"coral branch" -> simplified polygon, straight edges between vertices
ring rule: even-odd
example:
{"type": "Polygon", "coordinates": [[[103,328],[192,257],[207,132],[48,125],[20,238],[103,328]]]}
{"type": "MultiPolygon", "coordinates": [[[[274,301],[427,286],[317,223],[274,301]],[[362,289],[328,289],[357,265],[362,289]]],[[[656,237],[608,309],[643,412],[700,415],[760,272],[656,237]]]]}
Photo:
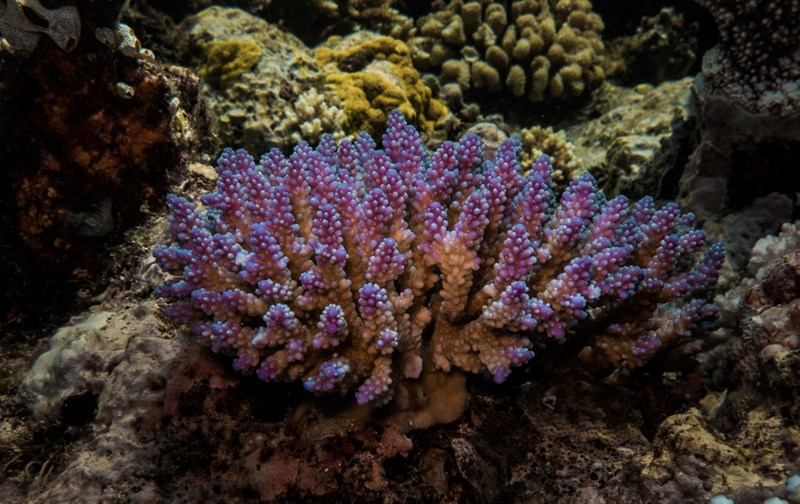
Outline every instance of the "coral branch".
{"type": "Polygon", "coordinates": [[[273,149],[256,164],[246,152],[227,150],[220,156],[217,192],[201,197],[205,210],[177,196],[168,197],[171,244],[153,251],[160,267],[174,275],[156,292],[171,302],[165,314],[185,325],[214,351],[235,355],[234,367],[265,380],[298,380],[311,392],[350,392],[360,404],[384,405],[391,401],[400,381],[420,379],[423,366],[489,373],[498,384],[506,379],[513,368],[534,359],[533,345],[545,351],[567,341],[578,341],[582,364],[588,372],[611,373],[620,367],[637,368],[659,352],[698,336],[716,316],[716,307],[710,302],[724,256],[722,244],[713,244],[703,256],[706,235],[692,227],[693,215],[682,215],[675,203],[658,208],[650,197],[632,204],[623,196],[607,201],[589,175],[572,181],[558,202],[550,188],[552,168],[548,157],[537,159],[527,176],[521,175],[519,140],[509,140],[500,147],[494,160],[484,160],[481,140],[472,134],[429,153],[416,130],[395,110],[389,119],[381,150],[366,133],[336,146],[331,137],[324,137],[316,149],[302,142],[288,158],[273,149]]]}

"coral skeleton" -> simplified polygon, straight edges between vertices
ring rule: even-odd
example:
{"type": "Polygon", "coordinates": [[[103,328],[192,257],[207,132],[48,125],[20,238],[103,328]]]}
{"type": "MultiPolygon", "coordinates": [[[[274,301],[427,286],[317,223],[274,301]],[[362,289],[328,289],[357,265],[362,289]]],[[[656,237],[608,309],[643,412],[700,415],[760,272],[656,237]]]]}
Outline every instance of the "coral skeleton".
{"type": "Polygon", "coordinates": [[[538,158],[524,176],[520,163],[521,142],[515,137],[504,142],[492,160],[485,160],[481,138],[472,134],[428,152],[415,128],[396,109],[389,117],[381,148],[365,133],[337,144],[325,135],[315,149],[301,141],[288,158],[275,148],[256,161],[246,151],[226,149],[219,158],[217,189],[194,203],[175,195],[168,196],[170,244],[153,251],[162,269],[172,274],[156,293],[169,301],[165,315],[183,325],[214,351],[234,355],[233,368],[268,381],[302,381],[307,391],[351,393],[358,403],[379,406],[389,403],[400,380],[418,380],[424,368],[446,373],[455,368],[472,373],[488,372],[497,384],[506,380],[513,368],[528,363],[540,349],[572,348],[584,369],[605,373],[638,367],[663,350],[692,340],[716,318],[717,308],[711,301],[724,255],[722,243],[706,246],[706,233],[693,227],[693,214],[682,214],[674,202],[658,208],[649,196],[631,204],[623,195],[607,200],[589,174],[573,180],[558,200],[551,187],[552,164],[547,156],[538,158]]]}

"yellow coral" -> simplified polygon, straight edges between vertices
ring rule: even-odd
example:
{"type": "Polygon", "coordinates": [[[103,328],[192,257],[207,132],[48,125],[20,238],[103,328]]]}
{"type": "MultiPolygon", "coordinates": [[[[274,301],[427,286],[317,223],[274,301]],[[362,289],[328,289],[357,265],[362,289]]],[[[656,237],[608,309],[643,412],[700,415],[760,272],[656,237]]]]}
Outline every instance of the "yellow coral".
{"type": "Polygon", "coordinates": [[[574,145],[568,141],[564,131],[555,132],[551,127],[534,126],[519,132],[523,147],[521,157],[521,163],[524,170],[528,170],[535,159],[544,154],[551,156],[554,169],[552,175],[553,181],[561,191],[571,179],[582,173],[578,166],[577,160],[574,153],[574,145]]]}
{"type": "Polygon", "coordinates": [[[428,133],[440,127],[448,111],[444,103],[433,98],[430,88],[421,80],[418,72],[413,66],[408,47],[402,41],[383,36],[366,39],[357,36],[343,39],[332,38],[316,51],[317,61],[322,65],[334,65],[336,70],[327,76],[327,83],[340,99],[347,118],[347,129],[352,132],[365,130],[374,135],[380,134],[383,130],[390,111],[397,108],[410,120],[415,122],[428,133]]]}
{"type": "Polygon", "coordinates": [[[261,48],[255,41],[248,39],[228,39],[211,41],[201,45],[204,57],[199,69],[201,77],[219,87],[224,89],[229,84],[251,68],[257,63],[262,54],[261,48]]]}

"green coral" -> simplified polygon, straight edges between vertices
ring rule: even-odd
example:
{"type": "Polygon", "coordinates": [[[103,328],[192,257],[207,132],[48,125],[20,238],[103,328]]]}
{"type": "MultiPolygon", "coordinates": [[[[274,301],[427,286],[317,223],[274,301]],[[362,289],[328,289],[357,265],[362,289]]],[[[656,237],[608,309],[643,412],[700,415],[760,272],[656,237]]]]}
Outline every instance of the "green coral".
{"type": "Polygon", "coordinates": [[[250,70],[258,61],[263,53],[260,47],[255,41],[249,39],[236,38],[225,40],[215,40],[202,44],[203,58],[200,64],[200,74],[204,79],[220,88],[225,88],[233,81],[237,79],[244,73],[250,70]]]}
{"type": "Polygon", "coordinates": [[[315,52],[320,65],[333,65],[334,69],[326,78],[327,84],[340,99],[347,118],[347,130],[351,132],[365,130],[374,135],[379,135],[384,129],[389,114],[395,107],[429,134],[440,127],[448,111],[444,103],[432,97],[432,91],[421,79],[411,60],[409,48],[401,41],[385,36],[369,37],[365,39],[363,34],[342,39],[335,36],[315,52]]]}

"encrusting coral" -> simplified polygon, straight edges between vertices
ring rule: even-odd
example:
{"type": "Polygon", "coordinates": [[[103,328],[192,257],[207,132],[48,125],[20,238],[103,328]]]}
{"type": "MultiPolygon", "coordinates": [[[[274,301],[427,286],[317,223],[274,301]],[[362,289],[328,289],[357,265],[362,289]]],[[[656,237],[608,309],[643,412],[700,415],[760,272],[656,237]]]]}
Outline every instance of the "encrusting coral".
{"type": "Polygon", "coordinates": [[[601,374],[638,367],[662,350],[690,341],[716,317],[717,307],[710,301],[725,252],[721,243],[711,245],[703,256],[706,234],[692,227],[693,214],[682,214],[673,202],[659,209],[648,196],[631,205],[623,195],[607,201],[589,175],[572,180],[558,203],[551,189],[552,166],[546,155],[534,162],[528,176],[521,175],[519,139],[504,141],[492,162],[484,159],[482,142],[476,134],[443,144],[432,154],[424,148],[417,130],[396,110],[390,115],[380,149],[366,133],[338,145],[327,135],[315,149],[302,141],[288,158],[273,148],[257,162],[245,151],[225,150],[219,160],[217,191],[200,197],[201,206],[174,195],[168,197],[170,244],[153,251],[161,268],[174,275],[157,289],[158,295],[171,301],[165,312],[215,351],[234,355],[233,368],[266,380],[302,381],[307,391],[353,393],[358,404],[382,405],[390,402],[400,381],[418,379],[424,370],[487,372],[500,384],[514,368],[534,358],[534,351],[570,341],[583,369],[601,374]]]}
{"type": "Polygon", "coordinates": [[[315,51],[318,64],[332,66],[326,78],[326,82],[341,101],[341,107],[347,118],[347,131],[355,132],[363,130],[375,135],[382,131],[390,112],[396,108],[428,133],[442,126],[442,121],[449,111],[444,103],[432,97],[432,91],[421,79],[411,60],[409,48],[404,42],[385,36],[373,36],[363,33],[344,38],[333,37],[315,51]]]}
{"type": "Polygon", "coordinates": [[[252,40],[246,39],[230,39],[228,40],[211,41],[200,45],[204,55],[199,68],[201,77],[207,81],[215,83],[219,88],[225,88],[231,82],[253,67],[258,61],[262,54],[260,46],[252,40]]]}
{"type": "Polygon", "coordinates": [[[604,49],[600,34],[605,27],[588,0],[520,0],[511,2],[509,9],[499,2],[453,0],[448,3],[438,2],[434,4],[435,12],[418,20],[416,36],[410,41],[416,66],[424,70],[439,71],[442,82],[457,82],[464,92],[475,90],[497,94],[501,91],[536,102],[551,100],[565,102],[584,96],[606,78],[599,61],[604,49]]]}

